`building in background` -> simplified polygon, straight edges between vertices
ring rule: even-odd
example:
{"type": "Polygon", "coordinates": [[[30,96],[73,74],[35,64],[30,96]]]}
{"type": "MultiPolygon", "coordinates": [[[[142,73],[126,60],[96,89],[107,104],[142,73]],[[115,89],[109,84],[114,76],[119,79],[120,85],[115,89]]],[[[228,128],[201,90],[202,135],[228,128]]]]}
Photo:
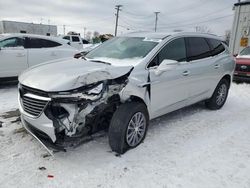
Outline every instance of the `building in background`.
{"type": "Polygon", "coordinates": [[[0,34],[5,33],[23,33],[34,34],[52,36],[57,36],[57,26],[53,25],[38,24],[21,22],[11,21],[0,21],[0,34]]]}
{"type": "Polygon", "coordinates": [[[250,45],[250,0],[246,0],[248,1],[239,1],[238,3],[234,4],[234,19],[232,28],[231,32],[230,43],[230,50],[233,54],[237,54],[245,47],[250,45]]]}

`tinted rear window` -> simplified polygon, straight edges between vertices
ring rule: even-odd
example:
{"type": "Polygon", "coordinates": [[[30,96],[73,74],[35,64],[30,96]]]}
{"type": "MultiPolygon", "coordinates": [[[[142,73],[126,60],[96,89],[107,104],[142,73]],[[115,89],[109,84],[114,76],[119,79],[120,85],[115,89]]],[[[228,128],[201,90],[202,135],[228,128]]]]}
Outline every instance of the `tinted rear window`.
{"type": "Polygon", "coordinates": [[[222,43],[221,41],[214,39],[207,39],[208,43],[210,44],[211,50],[211,54],[212,56],[217,55],[221,53],[225,50],[225,48],[222,43]]]}
{"type": "Polygon", "coordinates": [[[191,61],[200,59],[205,58],[211,56],[210,51],[209,45],[205,39],[206,38],[198,37],[188,37],[187,39],[186,37],[187,45],[187,55],[188,61],[191,61]]]}
{"type": "Polygon", "coordinates": [[[30,38],[28,41],[28,48],[48,48],[60,46],[61,44],[54,41],[44,39],[36,38],[30,38]]]}

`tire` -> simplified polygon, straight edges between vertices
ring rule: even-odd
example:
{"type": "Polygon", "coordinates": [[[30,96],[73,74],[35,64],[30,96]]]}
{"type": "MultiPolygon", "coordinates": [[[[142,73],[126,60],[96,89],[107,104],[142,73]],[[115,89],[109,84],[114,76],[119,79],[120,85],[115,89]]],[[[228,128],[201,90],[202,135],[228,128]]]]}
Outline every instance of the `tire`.
{"type": "Polygon", "coordinates": [[[221,108],[225,104],[228,94],[229,88],[229,84],[228,80],[224,79],[222,79],[217,86],[211,98],[209,99],[205,102],[207,108],[211,109],[212,110],[217,110],[221,108]]]}
{"type": "Polygon", "coordinates": [[[119,154],[121,154],[125,153],[128,149],[137,147],[144,139],[146,135],[149,121],[149,117],[148,112],[146,107],[143,103],[137,102],[128,102],[130,103],[125,103],[120,106],[115,112],[111,120],[108,136],[109,136],[109,144],[112,150],[113,151],[119,154]],[[138,140],[136,139],[135,139],[137,142],[133,144],[133,139],[131,141],[131,137],[135,138],[136,136],[133,137],[134,132],[138,136],[138,140]],[[141,125],[139,122],[138,127],[139,128],[134,128],[138,126],[134,126],[136,121],[136,119],[140,119],[141,125]]]}

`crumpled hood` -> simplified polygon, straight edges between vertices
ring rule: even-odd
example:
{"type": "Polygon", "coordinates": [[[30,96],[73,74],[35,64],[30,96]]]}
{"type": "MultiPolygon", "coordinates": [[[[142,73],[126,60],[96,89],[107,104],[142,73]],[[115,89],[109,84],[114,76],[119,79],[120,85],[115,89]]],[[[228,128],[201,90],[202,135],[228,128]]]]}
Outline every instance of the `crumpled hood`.
{"type": "Polygon", "coordinates": [[[73,89],[100,81],[104,80],[113,79],[117,78],[124,75],[130,71],[134,66],[116,66],[100,63],[91,62],[81,59],[77,59],[71,58],[47,63],[32,67],[26,71],[22,73],[19,77],[19,81],[20,83],[29,87],[49,92],[60,91],[64,91],[73,89]]]}

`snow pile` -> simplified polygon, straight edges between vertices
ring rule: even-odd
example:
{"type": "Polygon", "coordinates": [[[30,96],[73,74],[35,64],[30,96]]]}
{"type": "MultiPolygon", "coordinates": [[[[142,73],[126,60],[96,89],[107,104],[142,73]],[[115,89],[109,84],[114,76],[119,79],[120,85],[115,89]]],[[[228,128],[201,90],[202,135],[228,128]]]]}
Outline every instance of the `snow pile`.
{"type": "MultiPolygon", "coordinates": [[[[11,123],[15,118],[6,118],[0,117],[0,121],[4,122],[0,132],[0,187],[19,187],[23,188],[32,187],[141,187],[176,187],[180,188],[213,187],[250,187],[250,97],[250,85],[245,84],[237,85],[233,84],[226,104],[220,111],[211,111],[204,108],[203,104],[194,105],[151,121],[147,136],[143,144],[119,157],[109,150],[107,134],[101,134],[93,140],[65,153],[61,152],[55,154],[54,158],[47,155],[45,149],[35,140],[22,129],[20,123],[11,123]]],[[[13,110],[17,105],[16,97],[17,93],[16,88],[0,89],[0,116],[5,111],[13,110]]]]}

